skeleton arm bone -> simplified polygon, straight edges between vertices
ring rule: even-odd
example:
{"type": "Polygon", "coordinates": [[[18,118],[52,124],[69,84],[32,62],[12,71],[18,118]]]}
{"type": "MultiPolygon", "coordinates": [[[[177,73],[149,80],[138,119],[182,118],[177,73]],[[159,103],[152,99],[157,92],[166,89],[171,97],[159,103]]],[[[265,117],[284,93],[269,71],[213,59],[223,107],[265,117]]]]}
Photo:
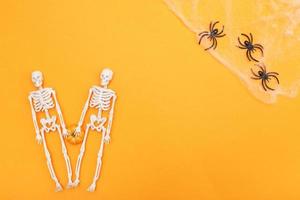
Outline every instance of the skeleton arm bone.
{"type": "Polygon", "coordinates": [[[65,124],[62,113],[60,106],[57,99],[56,94],[54,90],[52,90],[52,94],[54,99],[56,108],[60,121],[62,128],[62,132],[63,136],[67,136],[68,134],[68,133],[66,129],[65,124]]]}
{"type": "Polygon", "coordinates": [[[89,106],[90,99],[92,95],[93,91],[93,88],[90,88],[89,92],[88,97],[84,106],[80,119],[78,123],[78,125],[75,131],[75,133],[78,133],[79,135],[81,127],[83,123],[85,116],[89,106]]]}
{"type": "Polygon", "coordinates": [[[108,143],[109,143],[110,139],[110,134],[112,123],[114,111],[115,104],[117,96],[114,94],[113,96],[112,105],[111,109],[109,113],[109,117],[108,124],[105,136],[105,142],[108,143]]]}
{"type": "Polygon", "coordinates": [[[39,127],[37,121],[36,113],[33,107],[32,98],[30,94],[28,98],[29,99],[31,108],[33,122],[36,133],[36,139],[39,144],[41,144],[42,140],[42,138],[40,134],[39,127]]]}

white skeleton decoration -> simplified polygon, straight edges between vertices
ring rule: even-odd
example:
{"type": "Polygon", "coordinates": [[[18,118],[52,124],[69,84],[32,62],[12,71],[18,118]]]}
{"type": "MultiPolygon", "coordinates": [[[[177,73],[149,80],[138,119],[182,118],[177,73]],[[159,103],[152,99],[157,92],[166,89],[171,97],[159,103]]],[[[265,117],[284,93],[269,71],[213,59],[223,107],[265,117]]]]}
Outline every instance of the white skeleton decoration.
{"type": "Polygon", "coordinates": [[[76,178],[74,182],[74,186],[77,186],[79,183],[80,169],[82,160],[84,153],[89,130],[93,130],[102,133],[102,137],[100,147],[97,158],[97,163],[94,177],[91,185],[89,186],[88,191],[93,192],[96,187],[96,183],[99,178],[102,164],[102,158],[104,146],[104,143],[109,143],[110,139],[110,134],[112,123],[116,98],[116,94],[112,89],[108,89],[108,85],[112,78],[113,72],[109,69],[104,69],[100,75],[101,81],[101,86],[94,86],[90,88],[88,98],[83,109],[79,122],[74,132],[78,135],[81,131],[81,127],[83,123],[86,113],[89,108],[94,108],[98,110],[97,115],[90,115],[90,120],[86,127],[83,141],[77,161],[76,165],[75,174],[76,178]],[[108,115],[108,119],[102,115],[106,112],[108,115]]]}
{"type": "Polygon", "coordinates": [[[34,71],[32,74],[32,81],[34,85],[37,89],[36,91],[32,91],[28,97],[30,102],[32,114],[33,122],[36,133],[36,139],[39,144],[43,144],[44,151],[46,156],[47,164],[51,177],[55,181],[56,187],[56,191],[61,191],[62,187],[57,178],[54,171],[51,159],[51,156],[47,147],[45,137],[45,133],[48,133],[52,131],[58,131],[61,142],[62,148],[62,152],[66,163],[68,175],[68,183],[67,187],[69,188],[73,186],[72,179],[72,171],[70,161],[64,141],[63,137],[66,137],[68,134],[64,121],[62,114],[56,95],[55,91],[51,88],[43,88],[43,74],[39,71],[34,71]],[[56,115],[50,116],[49,110],[56,109],[59,118],[60,126],[56,121],[56,115]],[[37,113],[43,112],[45,117],[40,119],[40,126],[37,120],[37,113]]]}

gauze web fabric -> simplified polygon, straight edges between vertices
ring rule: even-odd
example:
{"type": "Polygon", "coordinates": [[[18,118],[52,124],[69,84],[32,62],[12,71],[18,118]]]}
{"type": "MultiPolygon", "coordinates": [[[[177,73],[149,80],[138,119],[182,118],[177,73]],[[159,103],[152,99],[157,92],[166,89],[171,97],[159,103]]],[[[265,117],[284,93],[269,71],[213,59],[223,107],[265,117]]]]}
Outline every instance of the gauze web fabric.
{"type": "Polygon", "coordinates": [[[206,31],[210,33],[210,24],[218,23],[214,27],[220,33],[223,27],[225,36],[216,38],[216,46],[213,40],[207,36],[203,37],[199,49],[203,51],[213,45],[213,47],[205,52],[209,52],[226,67],[238,76],[255,97],[266,103],[274,103],[279,95],[287,96],[291,97],[295,96],[300,85],[300,0],[199,0],[164,0],[170,9],[177,15],[190,30],[197,35],[197,43],[206,31]],[[254,49],[249,55],[245,47],[252,47],[246,45],[245,41],[251,39],[251,34],[253,38],[252,44],[262,45],[263,54],[259,48],[254,49]]]}

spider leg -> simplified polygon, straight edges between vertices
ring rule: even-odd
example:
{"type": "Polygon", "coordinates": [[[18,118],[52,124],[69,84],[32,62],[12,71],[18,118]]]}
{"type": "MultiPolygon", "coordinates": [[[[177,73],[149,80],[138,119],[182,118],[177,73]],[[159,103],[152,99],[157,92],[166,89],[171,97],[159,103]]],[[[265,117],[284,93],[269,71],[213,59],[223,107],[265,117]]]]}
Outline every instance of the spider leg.
{"type": "Polygon", "coordinates": [[[200,45],[202,40],[204,37],[210,35],[208,33],[206,34],[204,34],[200,37],[198,45],[199,44],[200,45]]]}
{"type": "Polygon", "coordinates": [[[243,33],[240,35],[242,35],[248,39],[248,43],[249,41],[251,44],[251,40],[248,35],[247,35],[243,33]]]}
{"type": "Polygon", "coordinates": [[[217,35],[214,37],[220,38],[226,36],[226,34],[221,34],[223,35],[217,35]]]}
{"type": "Polygon", "coordinates": [[[266,68],[265,64],[262,64],[262,66],[265,72],[266,72],[266,68]]]}
{"type": "Polygon", "coordinates": [[[243,49],[248,49],[245,47],[237,46],[238,48],[243,49]]]}
{"type": "Polygon", "coordinates": [[[259,46],[254,45],[254,49],[259,49],[263,57],[264,54],[263,49],[259,46]]]}
{"type": "Polygon", "coordinates": [[[251,78],[251,79],[258,80],[260,80],[262,78],[252,77],[251,78]]]}
{"type": "Polygon", "coordinates": [[[260,78],[260,76],[255,73],[251,67],[250,71],[251,69],[252,74],[256,77],[260,78]]]}
{"type": "Polygon", "coordinates": [[[200,33],[197,35],[200,36],[203,34],[208,34],[210,32],[206,31],[204,31],[200,33]]]}
{"type": "Polygon", "coordinates": [[[239,37],[238,36],[238,41],[241,46],[244,47],[246,46],[241,42],[239,37]]]}
{"type": "Polygon", "coordinates": [[[224,24],[222,27],[222,31],[221,29],[220,33],[216,34],[218,35],[221,35],[224,31],[224,24]]]}
{"type": "Polygon", "coordinates": [[[275,89],[272,88],[268,86],[268,85],[264,80],[264,83],[267,89],[274,91],[275,89]]]}
{"type": "Polygon", "coordinates": [[[266,72],[266,67],[263,63],[262,65],[256,65],[258,66],[262,69],[265,74],[266,72]]]}
{"type": "Polygon", "coordinates": [[[258,44],[254,44],[254,46],[257,46],[261,48],[261,49],[265,49],[264,48],[262,45],[258,44]]]}
{"type": "Polygon", "coordinates": [[[213,42],[211,46],[205,49],[205,51],[206,51],[214,47],[215,45],[215,40],[213,40],[213,42]]]}
{"type": "Polygon", "coordinates": [[[265,80],[263,78],[261,82],[264,90],[267,91],[265,84],[265,80]]]}
{"type": "Polygon", "coordinates": [[[258,67],[263,71],[261,72],[266,73],[266,69],[265,65],[263,65],[256,64],[254,65],[258,67]]]}
{"type": "Polygon", "coordinates": [[[279,73],[275,72],[270,72],[267,74],[274,75],[279,75],[279,73]]]}
{"type": "Polygon", "coordinates": [[[212,23],[214,22],[210,22],[209,29],[211,33],[212,31],[212,23]]]}
{"type": "Polygon", "coordinates": [[[274,75],[270,75],[270,73],[268,73],[269,78],[270,77],[272,77],[278,82],[276,83],[280,84],[279,79],[274,75]]]}
{"type": "Polygon", "coordinates": [[[250,42],[253,43],[253,36],[251,32],[250,35],[250,42]]]}
{"type": "Polygon", "coordinates": [[[217,23],[218,25],[219,21],[218,21],[216,22],[212,25],[212,29],[211,29],[212,31],[215,27],[217,23]]]}
{"type": "Polygon", "coordinates": [[[214,38],[215,45],[213,49],[216,49],[218,42],[217,44],[217,40],[218,39],[214,38]]]}
{"type": "Polygon", "coordinates": [[[250,54],[249,56],[250,52],[248,49],[246,52],[246,57],[247,57],[249,61],[251,61],[250,54]]]}
{"type": "Polygon", "coordinates": [[[249,51],[249,55],[252,60],[258,62],[260,62],[258,60],[253,57],[251,51],[249,51]]]}

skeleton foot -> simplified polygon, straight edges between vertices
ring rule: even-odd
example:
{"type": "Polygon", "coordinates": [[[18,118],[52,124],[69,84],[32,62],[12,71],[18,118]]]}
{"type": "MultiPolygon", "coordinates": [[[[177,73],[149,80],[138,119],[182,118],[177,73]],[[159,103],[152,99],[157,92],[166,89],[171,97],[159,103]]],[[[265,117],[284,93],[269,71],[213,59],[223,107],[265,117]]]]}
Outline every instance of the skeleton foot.
{"type": "Polygon", "coordinates": [[[62,186],[58,183],[56,183],[56,187],[55,192],[59,192],[63,190],[62,186]]]}
{"type": "Polygon", "coordinates": [[[92,183],[87,190],[89,192],[94,192],[96,187],[96,183],[92,183]]]}
{"type": "Polygon", "coordinates": [[[77,187],[79,184],[80,183],[79,179],[76,179],[73,183],[73,187],[77,187]]]}
{"type": "Polygon", "coordinates": [[[71,188],[75,187],[75,183],[74,183],[71,181],[69,181],[67,185],[67,189],[71,189],[71,188]]]}

